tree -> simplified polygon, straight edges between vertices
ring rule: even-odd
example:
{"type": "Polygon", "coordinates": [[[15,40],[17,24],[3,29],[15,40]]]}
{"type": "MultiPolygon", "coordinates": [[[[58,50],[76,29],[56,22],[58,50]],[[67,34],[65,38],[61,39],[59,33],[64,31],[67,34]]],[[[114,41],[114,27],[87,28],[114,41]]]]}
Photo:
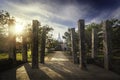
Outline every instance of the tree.
{"type": "Polygon", "coordinates": [[[10,18],[10,14],[6,11],[2,10],[1,12],[0,10],[0,25],[4,26],[6,23],[7,25],[7,23],[10,18]]]}
{"type": "Polygon", "coordinates": [[[41,37],[40,38],[40,63],[44,63],[45,50],[46,46],[46,35],[47,35],[49,31],[54,30],[47,25],[42,27],[40,33],[41,31],[41,34],[39,33],[41,37]]]}
{"type": "Polygon", "coordinates": [[[71,36],[70,29],[68,29],[68,31],[63,34],[65,35],[61,37],[63,37],[63,40],[64,38],[66,42],[69,47],[71,47],[71,36]]]}
{"type": "Polygon", "coordinates": [[[1,46],[0,51],[5,52],[3,51],[7,51],[7,50],[8,41],[7,43],[8,38],[7,40],[8,36],[7,37],[8,33],[7,34],[8,27],[8,22],[10,18],[10,16],[8,12],[3,10],[1,10],[0,13],[0,48],[1,46]]]}
{"type": "Polygon", "coordinates": [[[120,43],[119,45],[120,39],[120,20],[116,19],[112,19],[108,21],[111,23],[112,27],[112,32],[111,36],[112,42],[111,40],[112,44],[112,50],[113,48],[112,52],[118,55],[119,52],[120,54],[120,43]]]}
{"type": "Polygon", "coordinates": [[[84,26],[86,27],[85,32],[86,45],[86,49],[88,53],[91,51],[91,44],[92,46],[91,42],[91,38],[92,36],[91,37],[92,29],[93,27],[96,31],[97,29],[97,32],[101,31],[103,29],[101,28],[102,26],[101,22],[100,24],[92,23],[91,24],[84,26]]]}
{"type": "Polygon", "coordinates": [[[44,33],[45,35],[46,33],[46,39],[50,39],[52,36],[53,35],[49,35],[49,32],[53,31],[53,28],[49,27],[49,25],[46,25],[42,27],[39,27],[39,34],[38,32],[39,40],[39,44],[41,44],[40,40],[41,41],[42,34],[41,34],[43,30],[45,30],[44,33]]]}

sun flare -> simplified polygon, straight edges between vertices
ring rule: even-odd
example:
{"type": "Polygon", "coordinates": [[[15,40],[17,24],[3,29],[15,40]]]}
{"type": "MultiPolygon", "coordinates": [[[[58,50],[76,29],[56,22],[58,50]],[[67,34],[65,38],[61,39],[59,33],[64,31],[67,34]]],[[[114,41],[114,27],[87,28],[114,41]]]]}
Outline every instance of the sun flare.
{"type": "Polygon", "coordinates": [[[17,24],[16,23],[15,30],[16,34],[21,34],[23,31],[23,25],[17,24]]]}

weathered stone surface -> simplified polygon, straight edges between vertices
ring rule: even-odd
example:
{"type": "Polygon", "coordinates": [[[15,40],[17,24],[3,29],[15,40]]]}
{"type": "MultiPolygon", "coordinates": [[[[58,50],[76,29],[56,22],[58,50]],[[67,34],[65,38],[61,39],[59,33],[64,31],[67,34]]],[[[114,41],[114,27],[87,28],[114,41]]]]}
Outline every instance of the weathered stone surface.
{"type": "Polygon", "coordinates": [[[14,63],[16,60],[16,41],[15,30],[15,26],[14,19],[9,19],[9,24],[8,22],[9,30],[9,53],[8,51],[9,55],[9,59],[12,59],[14,63]]]}
{"type": "Polygon", "coordinates": [[[33,20],[33,22],[32,29],[33,27],[32,34],[32,68],[38,68],[38,30],[39,22],[37,20],[33,20]]]}
{"type": "Polygon", "coordinates": [[[91,58],[94,59],[95,59],[95,58],[97,54],[97,33],[95,28],[93,28],[92,31],[92,51],[91,58]]]}
{"type": "Polygon", "coordinates": [[[0,80],[120,80],[120,76],[119,75],[114,73],[110,71],[108,71],[100,67],[90,64],[87,66],[88,70],[83,70],[79,69],[78,65],[74,65],[74,64],[70,62],[72,61],[66,61],[70,56],[69,55],[65,55],[64,53],[60,51],[57,51],[55,52],[47,55],[46,57],[50,57],[51,60],[50,61],[46,61],[46,64],[42,65],[44,64],[39,64],[39,69],[31,69],[31,63],[26,63],[22,66],[18,68],[10,69],[12,70],[7,70],[7,71],[0,74],[0,80]],[[52,58],[55,58],[59,60],[56,61],[52,61],[52,58]],[[65,61],[61,61],[61,59],[64,59],[65,61]],[[52,56],[50,55],[52,54],[52,56]]]}
{"type": "Polygon", "coordinates": [[[24,62],[27,62],[27,36],[25,35],[27,35],[25,31],[24,32],[24,33],[22,37],[23,41],[23,51],[22,58],[24,62]]]}
{"type": "Polygon", "coordinates": [[[40,63],[43,63],[44,64],[45,51],[46,41],[46,28],[44,26],[42,33],[41,41],[40,52],[40,63]]]}
{"type": "Polygon", "coordinates": [[[85,61],[86,63],[85,54],[86,54],[85,49],[85,28],[84,30],[85,25],[84,20],[83,21],[82,19],[78,21],[78,28],[79,42],[79,48],[80,58],[79,56],[80,64],[80,68],[82,69],[86,69],[86,66],[85,61]]]}
{"type": "Polygon", "coordinates": [[[104,68],[108,70],[109,68],[110,63],[110,59],[111,55],[110,57],[111,53],[111,37],[110,32],[111,34],[111,28],[112,28],[110,23],[108,22],[110,21],[105,21],[103,24],[103,35],[104,33],[103,43],[104,57],[104,68]]]}
{"type": "Polygon", "coordinates": [[[72,50],[71,48],[72,52],[73,60],[74,64],[78,63],[78,62],[77,59],[78,61],[77,56],[76,47],[75,42],[76,44],[75,39],[75,28],[71,28],[71,42],[72,50]]]}

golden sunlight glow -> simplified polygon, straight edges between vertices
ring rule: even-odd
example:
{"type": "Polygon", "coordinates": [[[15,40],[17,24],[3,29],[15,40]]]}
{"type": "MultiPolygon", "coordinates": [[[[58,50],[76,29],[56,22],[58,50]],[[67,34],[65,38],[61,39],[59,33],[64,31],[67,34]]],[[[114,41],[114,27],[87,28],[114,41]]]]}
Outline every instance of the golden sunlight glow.
{"type": "Polygon", "coordinates": [[[23,31],[23,25],[17,24],[16,25],[15,30],[16,34],[21,34],[23,31]]]}

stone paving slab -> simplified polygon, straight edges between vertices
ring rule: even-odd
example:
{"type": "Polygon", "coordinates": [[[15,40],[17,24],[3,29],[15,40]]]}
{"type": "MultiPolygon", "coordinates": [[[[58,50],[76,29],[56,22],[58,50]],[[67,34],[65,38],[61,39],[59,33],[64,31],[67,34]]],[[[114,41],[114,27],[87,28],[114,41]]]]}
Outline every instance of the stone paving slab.
{"type": "Polygon", "coordinates": [[[0,80],[120,80],[120,76],[110,71],[108,71],[94,65],[88,65],[88,70],[80,70],[79,66],[77,65],[73,65],[72,63],[68,62],[48,62],[45,64],[39,64],[39,69],[32,69],[31,67],[31,63],[27,63],[20,67],[16,69],[12,69],[5,72],[0,75],[0,80]]]}
{"type": "Polygon", "coordinates": [[[23,65],[20,67],[9,70],[0,74],[0,80],[120,80],[120,75],[116,74],[112,72],[99,67],[91,64],[87,65],[87,70],[81,70],[79,67],[79,65],[74,65],[76,64],[71,63],[71,61],[66,61],[67,57],[65,57],[63,53],[62,55],[62,52],[56,52],[58,53],[54,53],[53,58],[56,58],[57,55],[57,58],[62,58],[61,56],[64,56],[64,57],[65,61],[61,60],[63,61],[54,60],[50,61],[52,60],[46,62],[45,64],[39,64],[39,69],[32,69],[31,67],[31,63],[27,63],[23,65]],[[59,56],[61,57],[58,57],[59,56]]]}

